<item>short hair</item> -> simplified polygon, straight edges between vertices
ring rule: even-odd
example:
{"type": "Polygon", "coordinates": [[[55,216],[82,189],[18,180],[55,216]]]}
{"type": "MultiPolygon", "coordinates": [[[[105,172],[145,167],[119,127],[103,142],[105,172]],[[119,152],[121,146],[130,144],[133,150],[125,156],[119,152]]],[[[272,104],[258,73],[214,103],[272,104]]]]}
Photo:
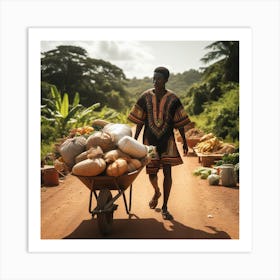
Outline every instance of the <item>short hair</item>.
{"type": "Polygon", "coordinates": [[[163,67],[157,67],[154,71],[155,73],[159,73],[162,74],[168,81],[169,75],[169,70],[167,68],[163,67]]]}

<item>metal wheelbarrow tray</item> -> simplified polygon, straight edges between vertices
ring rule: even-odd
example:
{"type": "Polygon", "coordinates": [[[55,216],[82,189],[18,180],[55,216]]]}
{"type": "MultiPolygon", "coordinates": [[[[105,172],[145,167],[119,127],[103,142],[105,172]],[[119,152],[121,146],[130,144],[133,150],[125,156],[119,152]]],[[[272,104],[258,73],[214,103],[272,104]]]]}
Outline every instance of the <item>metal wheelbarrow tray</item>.
{"type": "Polygon", "coordinates": [[[92,215],[93,219],[96,214],[99,229],[101,233],[105,235],[110,233],[112,229],[113,218],[113,214],[116,209],[119,206],[113,203],[121,196],[123,196],[126,212],[129,216],[131,211],[132,189],[132,183],[136,178],[144,167],[142,167],[137,170],[123,175],[118,177],[105,176],[101,175],[97,176],[81,176],[72,174],[81,180],[90,190],[89,207],[89,211],[92,215]],[[94,194],[97,202],[97,206],[92,210],[92,194],[94,194]],[[129,206],[126,199],[125,191],[130,186],[129,199],[129,206]],[[119,192],[113,197],[111,191],[111,190],[115,190],[119,192]]]}

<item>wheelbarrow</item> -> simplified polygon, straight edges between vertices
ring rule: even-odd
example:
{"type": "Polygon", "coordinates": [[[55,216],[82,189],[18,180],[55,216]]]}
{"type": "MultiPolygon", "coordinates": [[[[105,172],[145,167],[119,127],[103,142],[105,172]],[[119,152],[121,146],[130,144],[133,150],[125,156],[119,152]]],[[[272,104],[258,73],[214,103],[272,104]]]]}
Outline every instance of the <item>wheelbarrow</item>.
{"type": "Polygon", "coordinates": [[[123,196],[126,212],[129,216],[131,211],[132,191],[132,183],[136,178],[142,169],[142,167],[137,170],[123,175],[118,177],[106,176],[101,175],[97,176],[87,176],[73,175],[79,178],[79,180],[83,182],[90,190],[89,205],[89,212],[92,216],[93,219],[96,214],[99,230],[103,235],[107,235],[112,231],[113,217],[114,211],[117,210],[118,205],[113,203],[121,196],[123,196]],[[93,210],[92,207],[93,193],[97,202],[97,205],[93,210]],[[126,198],[125,192],[128,187],[130,188],[129,195],[129,205],[126,198]],[[113,198],[111,191],[114,190],[119,191],[113,198]]]}

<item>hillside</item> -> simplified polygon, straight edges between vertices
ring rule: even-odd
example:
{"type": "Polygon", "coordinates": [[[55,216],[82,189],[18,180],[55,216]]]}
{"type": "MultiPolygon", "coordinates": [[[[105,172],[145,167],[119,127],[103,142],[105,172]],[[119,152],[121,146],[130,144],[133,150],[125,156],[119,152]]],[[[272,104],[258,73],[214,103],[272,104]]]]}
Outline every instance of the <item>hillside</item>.
{"type": "MultiPolygon", "coordinates": [[[[176,74],[170,74],[170,77],[168,83],[166,84],[167,88],[171,89],[173,91],[179,96],[184,96],[192,85],[192,84],[200,81],[201,77],[201,73],[196,70],[191,69],[191,70],[176,74]]],[[[149,88],[153,87],[152,77],[146,77],[142,79],[139,79],[135,78],[128,80],[127,80],[125,88],[129,94],[129,98],[134,102],[141,93],[145,90],[149,88]]]]}

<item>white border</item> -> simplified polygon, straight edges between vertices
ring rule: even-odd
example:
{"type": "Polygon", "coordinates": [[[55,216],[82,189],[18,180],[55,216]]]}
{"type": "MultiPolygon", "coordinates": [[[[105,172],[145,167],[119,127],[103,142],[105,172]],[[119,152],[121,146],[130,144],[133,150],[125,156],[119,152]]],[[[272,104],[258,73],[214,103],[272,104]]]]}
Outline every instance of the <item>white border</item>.
{"type": "Polygon", "coordinates": [[[139,28],[99,28],[28,28],[28,90],[29,94],[28,105],[29,110],[28,133],[29,137],[28,160],[29,187],[28,202],[29,215],[28,236],[28,251],[33,252],[150,252],[249,252],[252,248],[252,145],[252,86],[252,37],[250,28],[185,28],[181,27],[139,28]],[[40,161],[40,52],[40,41],[58,41],[69,40],[73,41],[92,40],[97,40],[133,40],[150,40],[169,41],[200,41],[235,40],[240,41],[240,168],[240,188],[240,240],[120,240],[40,240],[40,233],[40,179],[40,171],[38,165],[40,161]]]}

